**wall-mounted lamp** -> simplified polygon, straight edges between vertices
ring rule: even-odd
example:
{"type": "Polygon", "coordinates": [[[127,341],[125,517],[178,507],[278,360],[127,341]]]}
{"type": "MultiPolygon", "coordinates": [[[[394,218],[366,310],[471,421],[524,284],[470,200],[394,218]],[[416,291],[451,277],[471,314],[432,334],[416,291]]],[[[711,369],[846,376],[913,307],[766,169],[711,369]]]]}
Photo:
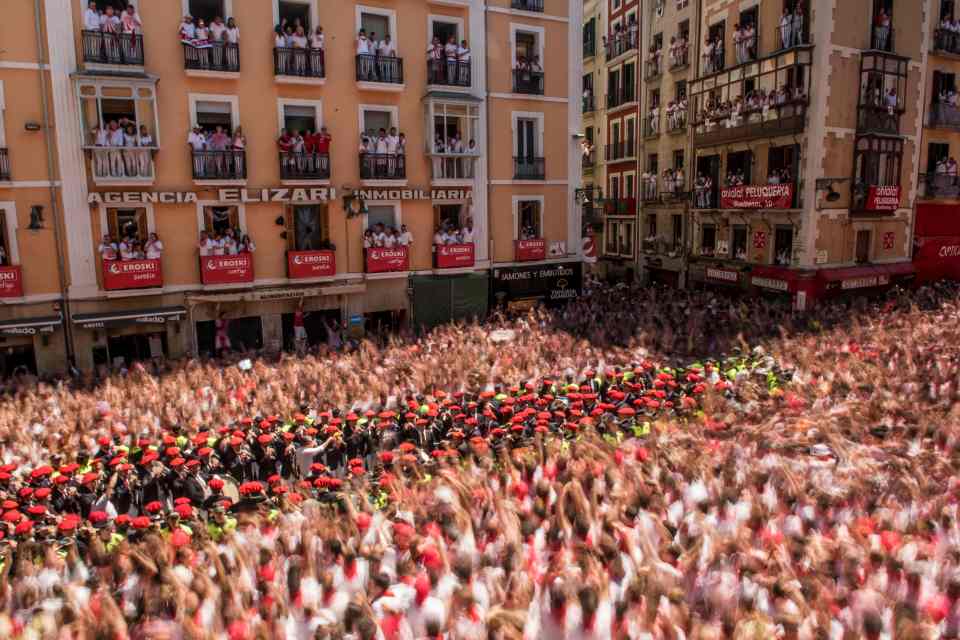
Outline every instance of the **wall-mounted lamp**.
{"type": "Polygon", "coordinates": [[[44,228],[43,221],[43,205],[32,205],[30,212],[30,220],[28,228],[30,230],[40,230],[44,228]]]}

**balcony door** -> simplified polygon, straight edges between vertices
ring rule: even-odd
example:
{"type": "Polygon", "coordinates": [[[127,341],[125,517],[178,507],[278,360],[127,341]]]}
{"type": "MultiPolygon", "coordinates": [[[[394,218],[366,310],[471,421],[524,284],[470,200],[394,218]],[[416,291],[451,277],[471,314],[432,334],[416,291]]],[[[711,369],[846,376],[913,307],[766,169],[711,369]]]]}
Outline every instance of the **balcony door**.
{"type": "Polygon", "coordinates": [[[188,5],[190,15],[195,19],[203,19],[208,25],[213,21],[215,17],[221,17],[225,22],[228,17],[224,0],[189,0],[188,5]]]}
{"type": "Polygon", "coordinates": [[[310,3],[302,0],[279,0],[278,5],[278,10],[280,22],[292,25],[302,25],[307,34],[311,34],[310,3]]]}
{"type": "Polygon", "coordinates": [[[238,123],[233,122],[232,110],[232,106],[230,102],[210,101],[198,101],[196,104],[195,116],[196,124],[207,133],[215,131],[218,126],[223,128],[228,134],[233,132],[234,128],[238,123]]]}
{"type": "Polygon", "coordinates": [[[381,129],[388,133],[393,124],[391,112],[387,111],[371,110],[365,110],[363,114],[363,128],[367,135],[378,136],[381,129]]]}
{"type": "Polygon", "coordinates": [[[517,157],[528,160],[531,162],[538,156],[537,143],[538,139],[537,120],[530,118],[517,118],[517,157]]]}
{"type": "Polygon", "coordinates": [[[361,16],[361,28],[364,29],[369,37],[371,36],[375,37],[377,41],[382,41],[385,35],[390,35],[390,16],[364,12],[361,16]]]}
{"type": "Polygon", "coordinates": [[[867,229],[857,230],[856,236],[855,253],[855,262],[859,264],[869,263],[870,259],[871,231],[867,229]]]}
{"type": "Polygon", "coordinates": [[[284,127],[289,133],[299,132],[302,134],[308,132],[314,132],[318,130],[317,114],[316,108],[312,106],[296,105],[283,105],[284,127]]]}
{"type": "Polygon", "coordinates": [[[326,205],[314,204],[312,205],[301,205],[289,207],[286,218],[287,224],[287,240],[289,249],[297,251],[317,251],[330,249],[329,236],[329,223],[326,205]]]}
{"type": "Polygon", "coordinates": [[[398,218],[395,207],[388,205],[368,206],[367,221],[368,221],[367,228],[374,229],[378,225],[383,225],[384,229],[395,228],[399,229],[398,218]]]}

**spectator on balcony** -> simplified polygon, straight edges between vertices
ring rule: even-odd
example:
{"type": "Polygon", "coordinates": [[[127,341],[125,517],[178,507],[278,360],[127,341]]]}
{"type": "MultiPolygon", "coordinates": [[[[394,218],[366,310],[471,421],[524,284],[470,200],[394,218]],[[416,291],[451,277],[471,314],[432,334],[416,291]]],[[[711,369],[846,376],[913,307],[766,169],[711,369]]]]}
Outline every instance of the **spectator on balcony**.
{"type": "Polygon", "coordinates": [[[157,260],[161,258],[164,247],[162,242],[159,238],[157,233],[151,232],[149,235],[148,239],[144,246],[145,258],[149,260],[157,260]]]}
{"type": "Polygon", "coordinates": [[[325,38],[323,28],[322,26],[317,26],[310,38],[310,48],[316,51],[323,51],[325,47],[325,38]]]}
{"type": "Polygon", "coordinates": [[[702,55],[704,60],[704,71],[707,75],[716,71],[715,66],[715,54],[716,48],[714,40],[708,36],[705,41],[703,53],[702,55]]]}
{"type": "Polygon", "coordinates": [[[659,122],[660,108],[658,104],[653,104],[651,107],[647,117],[648,121],[649,131],[651,135],[657,135],[659,132],[659,122]]]}
{"type": "Polygon", "coordinates": [[[535,55],[531,58],[529,65],[529,71],[538,74],[543,72],[543,69],[540,60],[539,56],[535,55]]]}
{"type": "Polygon", "coordinates": [[[533,226],[528,224],[523,226],[520,231],[520,240],[532,240],[539,239],[539,237],[536,230],[533,226]]]}
{"type": "Polygon", "coordinates": [[[151,175],[150,162],[152,153],[151,148],[155,146],[154,138],[149,133],[145,125],[140,125],[139,136],[136,136],[136,145],[142,148],[137,153],[137,165],[138,175],[142,177],[148,177],[151,175]]]}
{"type": "Polygon", "coordinates": [[[468,40],[462,40],[457,50],[458,61],[463,64],[469,65],[471,58],[471,51],[468,44],[468,40]]]}
{"type": "Polygon", "coordinates": [[[108,154],[110,169],[110,175],[116,177],[121,177],[125,176],[123,155],[120,149],[125,146],[125,133],[116,120],[110,121],[108,132],[108,146],[111,148],[108,154]]]}
{"type": "Polygon", "coordinates": [[[662,50],[652,45],[651,46],[648,51],[647,61],[648,65],[648,75],[655,75],[659,73],[660,69],[660,62],[662,54],[662,50]]]}
{"type": "Polygon", "coordinates": [[[104,234],[97,250],[103,261],[110,261],[117,260],[119,251],[117,243],[113,241],[113,240],[109,234],[104,234]]]}
{"type": "Polygon", "coordinates": [[[358,57],[358,74],[361,80],[370,80],[373,76],[373,65],[370,56],[375,55],[376,51],[375,46],[371,47],[371,43],[368,39],[365,29],[361,29],[358,33],[356,44],[356,53],[358,57]]]}
{"type": "Polygon", "coordinates": [[[189,14],[184,16],[178,30],[179,36],[182,42],[193,42],[196,38],[196,27],[192,18],[189,14]]]}
{"type": "Polygon", "coordinates": [[[215,16],[209,27],[210,39],[215,42],[220,42],[224,41],[224,34],[226,33],[227,27],[221,16],[215,16]]]}
{"type": "Polygon", "coordinates": [[[84,31],[99,32],[101,29],[101,15],[97,7],[97,3],[95,0],[91,0],[88,4],[88,8],[84,12],[84,31]]]}
{"type": "Polygon", "coordinates": [[[138,146],[138,136],[135,124],[129,123],[124,130],[123,143],[124,148],[123,155],[124,167],[127,177],[136,177],[138,175],[139,159],[140,153],[134,149],[138,146]]]}
{"type": "Polygon", "coordinates": [[[394,227],[390,227],[386,232],[384,238],[384,248],[395,248],[399,243],[399,233],[394,227]]]}
{"type": "Polygon", "coordinates": [[[627,31],[627,35],[628,39],[627,44],[627,49],[638,47],[639,43],[639,24],[637,20],[636,14],[630,15],[627,31]]]}
{"type": "Polygon", "coordinates": [[[875,19],[874,36],[874,48],[880,50],[884,51],[888,49],[888,45],[891,26],[891,20],[884,7],[881,6],[875,19]]]}
{"type": "Polygon", "coordinates": [[[128,4],[120,19],[122,27],[123,33],[130,34],[142,34],[142,30],[143,26],[141,18],[137,12],[136,7],[132,4],[128,4]]]}
{"type": "Polygon", "coordinates": [[[793,14],[787,6],[785,6],[780,19],[780,44],[783,49],[787,49],[793,46],[794,42],[793,37],[793,14]]]}
{"type": "Polygon", "coordinates": [[[210,237],[206,231],[201,231],[199,241],[197,245],[200,257],[205,257],[213,255],[213,250],[214,240],[210,237]]]}
{"type": "Polygon", "coordinates": [[[728,172],[725,186],[730,187],[735,187],[744,185],[745,181],[745,175],[742,169],[741,169],[728,172]]]}
{"type": "Polygon", "coordinates": [[[697,208],[709,208],[712,204],[712,197],[713,181],[709,176],[699,173],[694,185],[695,200],[697,208]]]}
{"type": "Polygon", "coordinates": [[[363,240],[363,249],[366,250],[375,247],[374,241],[375,243],[374,237],[373,230],[368,228],[364,231],[363,240]]]}
{"type": "Polygon", "coordinates": [[[104,12],[100,15],[100,29],[103,33],[103,45],[106,51],[108,60],[120,60],[120,50],[119,35],[122,29],[122,24],[119,16],[117,16],[113,6],[107,5],[104,12]]]}
{"type": "Polygon", "coordinates": [[[444,57],[446,61],[446,76],[447,84],[454,85],[457,79],[458,48],[455,36],[451,35],[444,46],[444,57]]]}
{"type": "Polygon", "coordinates": [[[307,61],[306,51],[309,46],[309,40],[303,27],[298,25],[291,39],[291,46],[294,50],[293,55],[294,74],[298,75],[305,75],[306,71],[307,61]]]}
{"type": "Polygon", "coordinates": [[[747,61],[744,30],[739,23],[735,23],[733,30],[733,41],[737,65],[747,61]]]}
{"type": "Polygon", "coordinates": [[[407,247],[411,246],[413,243],[413,236],[405,224],[402,224],[400,230],[399,234],[397,238],[397,242],[398,246],[407,247]]]}
{"type": "Polygon", "coordinates": [[[237,248],[237,252],[241,254],[253,254],[256,250],[256,246],[252,239],[251,239],[249,235],[244,234],[241,238],[239,244],[237,248]]]}

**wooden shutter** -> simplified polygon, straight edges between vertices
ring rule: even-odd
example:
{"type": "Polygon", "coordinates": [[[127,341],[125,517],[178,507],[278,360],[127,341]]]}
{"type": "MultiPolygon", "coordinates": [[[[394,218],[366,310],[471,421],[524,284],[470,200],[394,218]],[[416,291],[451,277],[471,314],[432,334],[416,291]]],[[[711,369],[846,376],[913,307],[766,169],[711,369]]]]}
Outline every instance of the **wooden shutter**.
{"type": "Polygon", "coordinates": [[[111,240],[115,241],[119,239],[119,233],[117,217],[117,209],[108,209],[107,214],[108,229],[106,231],[110,236],[111,240]]]}
{"type": "Polygon", "coordinates": [[[330,242],[329,211],[328,205],[324,204],[318,204],[316,208],[318,220],[317,220],[320,230],[321,238],[321,242],[330,242]]]}
{"type": "Polygon", "coordinates": [[[136,209],[136,221],[138,232],[137,237],[142,242],[146,242],[148,235],[148,229],[147,218],[145,209],[136,209]]]}
{"type": "Polygon", "coordinates": [[[297,245],[295,219],[295,211],[293,205],[286,205],[284,208],[284,214],[285,231],[287,238],[287,251],[293,251],[298,249],[297,245]]]}

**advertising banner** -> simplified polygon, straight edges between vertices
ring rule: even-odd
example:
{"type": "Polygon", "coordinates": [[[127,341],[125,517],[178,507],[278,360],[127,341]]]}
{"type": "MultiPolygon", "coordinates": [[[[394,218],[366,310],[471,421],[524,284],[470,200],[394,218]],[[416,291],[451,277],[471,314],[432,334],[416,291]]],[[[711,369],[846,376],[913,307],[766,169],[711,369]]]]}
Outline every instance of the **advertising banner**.
{"type": "Polygon", "coordinates": [[[335,251],[288,251],[287,256],[288,260],[287,269],[288,278],[295,279],[333,277],[336,273],[335,251]]]}
{"type": "Polygon", "coordinates": [[[545,260],[546,256],[547,243],[545,239],[531,239],[527,240],[520,240],[515,242],[516,254],[516,262],[545,260]]]}
{"type": "Polygon", "coordinates": [[[705,275],[707,279],[722,282],[733,284],[739,283],[740,273],[736,271],[712,267],[707,267],[705,271],[705,275]]]}
{"type": "Polygon", "coordinates": [[[254,281],[253,256],[249,253],[242,254],[217,256],[201,256],[201,280],[204,285],[230,284],[250,282],[254,281]]]}
{"type": "Polygon", "coordinates": [[[578,262],[551,264],[527,268],[519,267],[495,269],[492,280],[492,289],[495,303],[528,299],[541,299],[547,302],[559,302],[577,298],[582,290],[582,263],[578,262]]]}
{"type": "Polygon", "coordinates": [[[473,243],[468,244],[448,245],[439,245],[435,246],[435,256],[436,268],[463,268],[475,266],[475,248],[473,243]]]}
{"type": "Polygon", "coordinates": [[[897,186],[870,186],[867,202],[867,210],[876,211],[895,211],[900,207],[901,197],[901,187],[897,186]]]}
{"type": "Polygon", "coordinates": [[[778,184],[776,185],[743,185],[721,189],[721,208],[728,209],[789,209],[792,205],[794,190],[794,184],[778,184]]]}
{"type": "Polygon", "coordinates": [[[108,291],[147,288],[158,288],[163,286],[162,271],[162,261],[157,259],[149,260],[130,260],[126,261],[114,260],[103,260],[103,286],[108,291]]]}
{"type": "Polygon", "coordinates": [[[407,247],[397,247],[393,248],[370,248],[366,250],[366,273],[376,273],[405,271],[409,271],[409,255],[407,247]]]}
{"type": "Polygon", "coordinates": [[[0,268],[0,298],[19,298],[24,296],[23,290],[22,271],[20,266],[6,266],[0,268]]]}

